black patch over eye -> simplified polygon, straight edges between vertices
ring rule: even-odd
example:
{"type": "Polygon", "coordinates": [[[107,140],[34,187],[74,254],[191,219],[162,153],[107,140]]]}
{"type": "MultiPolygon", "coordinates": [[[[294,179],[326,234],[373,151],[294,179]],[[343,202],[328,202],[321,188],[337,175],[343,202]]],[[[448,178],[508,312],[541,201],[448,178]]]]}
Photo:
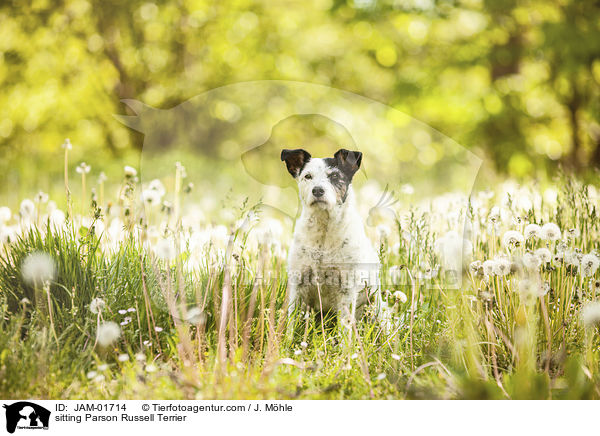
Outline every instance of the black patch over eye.
{"type": "Polygon", "coordinates": [[[312,175],[309,173],[307,174],[306,174],[304,178],[307,179],[312,179],[312,175]]]}

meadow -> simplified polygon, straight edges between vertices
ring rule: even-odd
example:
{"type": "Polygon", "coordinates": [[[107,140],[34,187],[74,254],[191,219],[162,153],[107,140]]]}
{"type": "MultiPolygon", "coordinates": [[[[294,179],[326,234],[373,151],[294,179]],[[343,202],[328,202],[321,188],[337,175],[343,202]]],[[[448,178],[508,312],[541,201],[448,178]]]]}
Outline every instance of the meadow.
{"type": "MultiPolygon", "coordinates": [[[[561,174],[546,185],[505,181],[493,190],[475,191],[468,197],[454,192],[426,199],[415,196],[410,185],[402,186],[398,202],[388,202],[379,210],[362,210],[369,233],[380,254],[383,296],[395,313],[394,329],[385,333],[370,315],[351,325],[341,325],[330,315],[299,310],[289,318],[286,309],[286,258],[292,230],[289,224],[267,216],[260,205],[243,202],[217,214],[198,214],[191,203],[184,165],[177,165],[169,182],[157,179],[141,184],[136,168],[124,167],[121,180],[89,179],[90,166],[82,163],[73,175],[65,169],[64,198],[50,198],[44,191],[0,211],[0,398],[131,399],[599,399],[600,254],[597,188],[561,174]]],[[[356,191],[360,203],[385,196],[387,187],[369,184],[356,191]]]]}

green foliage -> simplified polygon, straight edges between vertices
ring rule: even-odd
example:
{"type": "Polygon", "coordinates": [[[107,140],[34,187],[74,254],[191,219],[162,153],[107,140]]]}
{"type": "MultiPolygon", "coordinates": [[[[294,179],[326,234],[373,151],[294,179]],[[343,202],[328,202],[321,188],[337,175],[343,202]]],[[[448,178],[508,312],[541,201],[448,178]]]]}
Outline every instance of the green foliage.
{"type": "Polygon", "coordinates": [[[600,94],[599,24],[600,8],[593,1],[456,1],[424,2],[380,0],[356,1],[313,0],[310,4],[279,2],[141,1],[68,0],[58,3],[44,0],[27,3],[8,0],[0,5],[0,158],[3,181],[22,186],[53,180],[60,170],[60,145],[66,135],[77,145],[72,162],[85,159],[94,163],[115,156],[130,160],[135,157],[129,150],[141,147],[143,136],[118,123],[111,115],[124,112],[119,99],[134,98],[154,107],[170,108],[206,90],[241,81],[272,79],[298,80],[340,88],[382,101],[423,121],[485,157],[498,169],[520,176],[552,170],[559,161],[576,168],[597,166],[600,162],[599,138],[600,94]],[[42,175],[34,170],[43,164],[47,169],[42,175]]]}

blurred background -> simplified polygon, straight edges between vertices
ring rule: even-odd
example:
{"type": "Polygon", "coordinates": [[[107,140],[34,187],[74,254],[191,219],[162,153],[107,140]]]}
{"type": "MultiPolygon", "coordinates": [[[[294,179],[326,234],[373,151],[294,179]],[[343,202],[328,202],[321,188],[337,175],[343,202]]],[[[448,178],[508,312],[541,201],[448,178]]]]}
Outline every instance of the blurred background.
{"type": "MultiPolygon", "coordinates": [[[[484,174],[543,180],[561,167],[593,178],[600,161],[600,2],[589,0],[534,1],[484,0],[447,1],[417,0],[212,1],[196,0],[143,1],[87,0],[34,0],[27,2],[4,0],[0,7],[0,189],[8,201],[39,189],[51,191],[54,182],[62,182],[63,151],[61,145],[67,136],[73,144],[72,167],[84,160],[92,165],[92,175],[104,171],[111,177],[120,178],[124,164],[137,164],[144,139],[144,134],[119,122],[113,114],[134,115],[120,99],[135,99],[155,108],[169,109],[208,90],[237,82],[272,79],[308,82],[345,90],[388,105],[432,127],[483,159],[484,174]]],[[[213,140],[203,159],[219,163],[230,143],[213,140]]],[[[224,106],[215,114],[225,122],[235,117],[236,108],[224,106]]]]}

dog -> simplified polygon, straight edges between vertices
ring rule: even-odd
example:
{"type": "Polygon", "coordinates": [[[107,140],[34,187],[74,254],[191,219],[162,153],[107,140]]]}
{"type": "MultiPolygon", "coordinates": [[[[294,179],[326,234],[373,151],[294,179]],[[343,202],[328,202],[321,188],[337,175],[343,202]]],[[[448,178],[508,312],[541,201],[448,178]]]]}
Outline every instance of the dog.
{"type": "Polygon", "coordinates": [[[339,149],[332,158],[313,158],[305,149],[284,149],[281,153],[281,160],[285,162],[288,171],[297,182],[301,207],[301,212],[296,222],[288,257],[288,314],[291,315],[298,306],[304,304],[323,314],[334,310],[343,325],[349,328],[354,321],[362,317],[368,302],[375,303],[377,317],[386,331],[390,330],[390,311],[382,300],[379,285],[379,258],[366,235],[361,217],[358,212],[351,182],[362,162],[362,152],[339,149]]]}

